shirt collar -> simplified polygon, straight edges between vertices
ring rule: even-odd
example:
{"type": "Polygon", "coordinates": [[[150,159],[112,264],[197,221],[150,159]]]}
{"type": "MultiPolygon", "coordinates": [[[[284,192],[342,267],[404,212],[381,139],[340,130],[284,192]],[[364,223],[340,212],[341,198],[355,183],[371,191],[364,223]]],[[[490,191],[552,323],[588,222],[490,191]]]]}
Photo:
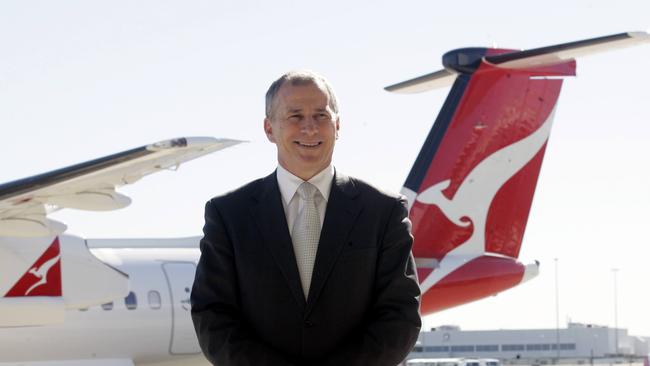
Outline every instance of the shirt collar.
{"type": "MultiPolygon", "coordinates": [[[[305,181],[294,175],[278,164],[276,175],[279,187],[284,202],[287,206],[295,194],[299,185],[305,181]]],[[[334,166],[331,164],[307,181],[315,186],[316,186],[322,196],[327,203],[329,197],[334,175],[334,166]]]]}

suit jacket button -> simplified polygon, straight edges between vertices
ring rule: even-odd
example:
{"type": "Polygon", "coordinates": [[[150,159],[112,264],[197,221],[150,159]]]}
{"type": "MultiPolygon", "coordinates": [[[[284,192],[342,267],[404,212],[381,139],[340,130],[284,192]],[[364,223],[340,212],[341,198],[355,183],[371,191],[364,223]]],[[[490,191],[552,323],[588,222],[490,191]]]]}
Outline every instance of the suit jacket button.
{"type": "Polygon", "coordinates": [[[314,323],[312,321],[308,320],[307,319],[304,323],[305,327],[310,328],[314,326],[314,323]]]}

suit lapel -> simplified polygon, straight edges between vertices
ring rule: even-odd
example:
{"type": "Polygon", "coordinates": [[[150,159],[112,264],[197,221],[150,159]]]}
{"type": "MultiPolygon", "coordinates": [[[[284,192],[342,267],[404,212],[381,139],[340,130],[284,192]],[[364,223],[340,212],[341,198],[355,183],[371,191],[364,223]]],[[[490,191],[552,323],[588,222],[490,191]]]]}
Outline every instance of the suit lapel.
{"type": "Polygon", "coordinates": [[[262,185],[262,188],[254,198],[257,204],[253,205],[251,209],[254,219],[262,235],[264,243],[268,248],[280,269],[292,292],[301,310],[303,311],[306,303],[304,297],[293,249],[291,238],[289,233],[280,193],[275,172],[265,178],[262,185]]]}
{"type": "Polygon", "coordinates": [[[328,201],[319,243],[310,287],[305,316],[308,316],[311,310],[316,302],[329,275],[345,243],[349,233],[361,208],[360,204],[355,199],[358,194],[356,187],[353,182],[345,175],[336,172],[328,201]]]}

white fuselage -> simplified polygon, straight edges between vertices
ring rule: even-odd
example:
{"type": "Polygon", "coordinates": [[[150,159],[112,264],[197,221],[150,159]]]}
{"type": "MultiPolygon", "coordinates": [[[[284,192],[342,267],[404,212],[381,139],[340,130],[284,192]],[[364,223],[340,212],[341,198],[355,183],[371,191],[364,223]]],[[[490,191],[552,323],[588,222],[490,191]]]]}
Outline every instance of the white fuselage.
{"type": "Polygon", "coordinates": [[[184,238],[181,247],[170,247],[169,242],[161,248],[155,248],[155,240],[145,240],[149,247],[138,247],[139,240],[115,240],[104,248],[93,247],[92,240],[88,240],[92,253],[106,263],[128,274],[131,294],[127,298],[114,299],[112,303],[80,310],[66,310],[64,323],[55,325],[27,327],[10,327],[0,328],[0,362],[28,362],[66,360],[126,360],[132,360],[135,365],[210,365],[201,353],[191,320],[189,299],[197,262],[199,257],[198,238],[184,238]]]}

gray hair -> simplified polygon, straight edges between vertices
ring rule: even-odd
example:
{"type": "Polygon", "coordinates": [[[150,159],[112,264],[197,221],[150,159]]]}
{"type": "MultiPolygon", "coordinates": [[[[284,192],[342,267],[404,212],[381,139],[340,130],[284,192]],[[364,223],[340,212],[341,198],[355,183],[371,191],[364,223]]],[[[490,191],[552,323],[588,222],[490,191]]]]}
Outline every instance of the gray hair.
{"type": "Polygon", "coordinates": [[[294,70],[286,73],[272,83],[266,93],[265,101],[266,103],[265,107],[266,117],[270,118],[273,111],[274,103],[277,94],[281,87],[286,82],[290,82],[293,86],[313,84],[317,86],[325,91],[329,98],[329,105],[336,114],[339,112],[337,99],[333,89],[326,78],[310,70],[294,70]]]}

